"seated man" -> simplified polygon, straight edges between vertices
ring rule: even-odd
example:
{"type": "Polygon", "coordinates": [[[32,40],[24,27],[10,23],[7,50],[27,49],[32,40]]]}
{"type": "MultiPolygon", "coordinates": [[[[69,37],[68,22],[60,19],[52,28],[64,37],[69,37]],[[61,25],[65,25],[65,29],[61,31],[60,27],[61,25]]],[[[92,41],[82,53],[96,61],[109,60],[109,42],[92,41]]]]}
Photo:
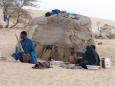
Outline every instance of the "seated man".
{"type": "Polygon", "coordinates": [[[85,65],[100,65],[100,60],[99,56],[96,51],[95,48],[95,46],[93,45],[89,45],[91,46],[87,46],[87,48],[85,49],[87,49],[84,55],[82,61],[81,59],[80,66],[81,66],[86,69],[87,69],[87,66],[85,65]]]}
{"type": "Polygon", "coordinates": [[[21,41],[19,41],[17,48],[16,46],[16,50],[15,53],[11,56],[13,56],[15,60],[20,60],[21,62],[25,62],[24,59],[26,59],[24,58],[29,59],[29,63],[36,64],[37,62],[35,49],[35,45],[32,40],[31,41],[28,37],[27,39],[27,32],[26,31],[22,31],[20,35],[21,41]],[[19,47],[19,45],[20,45],[20,46],[19,47]],[[22,48],[22,49],[21,50],[21,48],[22,48]],[[22,52],[22,50],[23,50],[23,51],[22,52]],[[24,56],[25,56],[26,57],[24,57],[24,56]]]}

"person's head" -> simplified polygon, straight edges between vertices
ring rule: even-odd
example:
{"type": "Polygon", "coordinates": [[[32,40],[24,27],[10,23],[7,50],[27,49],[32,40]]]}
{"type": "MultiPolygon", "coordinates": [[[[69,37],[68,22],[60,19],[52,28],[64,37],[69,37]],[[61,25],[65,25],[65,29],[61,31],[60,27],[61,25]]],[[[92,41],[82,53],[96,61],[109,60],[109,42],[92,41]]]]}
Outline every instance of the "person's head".
{"type": "Polygon", "coordinates": [[[91,50],[92,48],[89,44],[86,48],[86,50],[91,50]]]}
{"type": "Polygon", "coordinates": [[[20,34],[20,38],[23,39],[27,38],[27,32],[26,31],[22,31],[20,34]]]}
{"type": "Polygon", "coordinates": [[[91,45],[91,47],[95,50],[96,49],[95,45],[91,45]]]}

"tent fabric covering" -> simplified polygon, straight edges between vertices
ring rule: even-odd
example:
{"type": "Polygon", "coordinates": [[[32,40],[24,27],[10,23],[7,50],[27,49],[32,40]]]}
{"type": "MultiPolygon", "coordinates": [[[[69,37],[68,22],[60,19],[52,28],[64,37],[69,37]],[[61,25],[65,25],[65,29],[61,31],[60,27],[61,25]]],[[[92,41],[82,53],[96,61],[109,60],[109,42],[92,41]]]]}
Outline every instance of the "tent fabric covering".
{"type": "Polygon", "coordinates": [[[87,45],[95,44],[94,43],[94,42],[91,29],[91,23],[90,18],[77,14],[75,17],[78,19],[73,19],[68,16],[63,16],[60,14],[56,15],[53,15],[49,17],[44,17],[44,16],[36,18],[35,18],[29,22],[28,26],[26,27],[30,38],[34,38],[33,39],[37,44],[37,50],[39,54],[39,55],[43,52],[44,48],[43,46],[46,45],[56,45],[57,47],[58,48],[52,51],[52,49],[47,49],[46,53],[43,54],[41,58],[45,58],[47,61],[52,55],[53,59],[60,60],[64,60],[69,58],[70,54],[70,48],[75,48],[76,51],[74,52],[85,52],[85,49],[87,45]],[[50,54],[53,52],[54,55],[50,54]],[[59,59],[56,59],[57,58],[59,59]]]}

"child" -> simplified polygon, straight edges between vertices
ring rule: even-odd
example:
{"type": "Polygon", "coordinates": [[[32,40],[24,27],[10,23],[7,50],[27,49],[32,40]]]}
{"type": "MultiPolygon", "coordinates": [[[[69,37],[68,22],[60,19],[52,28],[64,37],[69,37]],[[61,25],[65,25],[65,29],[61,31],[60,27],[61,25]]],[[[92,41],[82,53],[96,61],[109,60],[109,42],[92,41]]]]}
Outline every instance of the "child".
{"type": "Polygon", "coordinates": [[[76,58],[75,60],[76,55],[74,51],[74,48],[71,48],[71,54],[69,60],[70,64],[76,64],[76,58]]]}

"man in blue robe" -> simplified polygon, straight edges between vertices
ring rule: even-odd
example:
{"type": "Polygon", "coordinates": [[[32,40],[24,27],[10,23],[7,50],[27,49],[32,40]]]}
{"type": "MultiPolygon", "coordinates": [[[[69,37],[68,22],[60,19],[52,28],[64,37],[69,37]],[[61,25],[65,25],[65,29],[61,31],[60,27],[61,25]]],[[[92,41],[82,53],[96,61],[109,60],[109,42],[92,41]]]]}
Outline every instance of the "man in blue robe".
{"type": "Polygon", "coordinates": [[[21,46],[22,47],[19,46],[16,47],[16,50],[14,54],[12,54],[12,58],[13,56],[15,60],[19,60],[20,62],[24,62],[24,60],[22,59],[24,59],[23,55],[30,55],[26,58],[30,59],[30,63],[35,64],[37,63],[37,58],[36,60],[37,55],[36,57],[35,45],[31,39],[27,38],[27,32],[26,31],[22,31],[20,35],[21,41],[19,41],[21,46]],[[23,50],[22,52],[21,47],[23,50]]]}

